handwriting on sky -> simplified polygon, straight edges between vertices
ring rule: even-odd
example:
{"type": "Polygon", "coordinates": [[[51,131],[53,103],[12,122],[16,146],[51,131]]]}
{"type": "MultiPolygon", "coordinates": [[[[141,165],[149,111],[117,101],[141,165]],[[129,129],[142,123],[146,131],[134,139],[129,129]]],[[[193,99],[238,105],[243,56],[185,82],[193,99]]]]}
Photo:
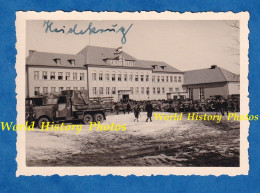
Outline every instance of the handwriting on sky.
{"type": "Polygon", "coordinates": [[[53,22],[49,20],[45,20],[43,23],[43,28],[45,29],[45,33],[58,33],[67,34],[82,35],[86,34],[90,35],[106,33],[110,32],[111,33],[117,33],[121,34],[121,43],[124,44],[126,43],[126,36],[129,31],[133,25],[132,23],[129,27],[119,26],[116,24],[110,26],[112,27],[108,28],[98,28],[94,26],[92,22],[88,22],[90,23],[86,26],[86,28],[79,29],[77,24],[73,24],[75,25],[73,27],[69,27],[65,26],[59,27],[55,26],[55,22],[53,22]]]}

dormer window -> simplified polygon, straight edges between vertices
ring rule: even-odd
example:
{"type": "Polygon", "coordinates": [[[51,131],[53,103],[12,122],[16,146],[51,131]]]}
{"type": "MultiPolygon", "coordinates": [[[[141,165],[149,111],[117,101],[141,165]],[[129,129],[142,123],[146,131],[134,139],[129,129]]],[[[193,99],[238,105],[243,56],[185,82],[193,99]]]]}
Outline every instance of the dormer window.
{"type": "Polygon", "coordinates": [[[75,66],[75,60],[73,59],[69,60],[68,60],[71,65],[74,66],[75,66]]]}
{"type": "Polygon", "coordinates": [[[161,66],[162,70],[165,70],[166,68],[166,66],[161,66]]]}
{"type": "Polygon", "coordinates": [[[152,66],[154,70],[158,70],[158,66],[156,65],[154,65],[152,66]]]}
{"type": "Polygon", "coordinates": [[[57,58],[53,60],[57,63],[56,64],[60,65],[61,63],[61,59],[60,58],[57,58]]]}

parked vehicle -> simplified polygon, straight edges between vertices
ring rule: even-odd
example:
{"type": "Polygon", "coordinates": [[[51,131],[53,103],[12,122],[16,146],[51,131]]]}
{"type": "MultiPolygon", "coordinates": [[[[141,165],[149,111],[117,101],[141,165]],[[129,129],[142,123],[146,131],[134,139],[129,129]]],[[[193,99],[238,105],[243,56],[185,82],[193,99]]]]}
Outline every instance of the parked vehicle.
{"type": "Polygon", "coordinates": [[[82,91],[67,90],[65,91],[61,91],[61,93],[57,95],[47,96],[44,101],[43,105],[37,106],[32,107],[32,118],[36,123],[39,128],[46,122],[65,122],[80,121],[85,124],[89,124],[89,122],[103,122],[106,118],[105,114],[105,110],[102,106],[98,100],[90,99],[86,97],[88,95],[82,91]]]}

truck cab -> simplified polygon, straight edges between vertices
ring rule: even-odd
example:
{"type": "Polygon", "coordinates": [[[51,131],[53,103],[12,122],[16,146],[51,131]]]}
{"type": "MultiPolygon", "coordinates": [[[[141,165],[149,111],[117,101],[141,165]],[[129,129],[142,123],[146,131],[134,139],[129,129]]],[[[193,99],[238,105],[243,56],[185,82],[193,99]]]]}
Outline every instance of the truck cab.
{"type": "Polygon", "coordinates": [[[46,97],[45,103],[42,105],[33,107],[33,119],[37,124],[40,128],[42,124],[46,122],[65,122],[80,121],[85,124],[89,124],[91,122],[102,122],[106,119],[105,114],[105,110],[98,101],[93,101],[88,100],[87,95],[82,91],[78,91],[69,90],[63,91],[57,95],[53,95],[46,97]]]}

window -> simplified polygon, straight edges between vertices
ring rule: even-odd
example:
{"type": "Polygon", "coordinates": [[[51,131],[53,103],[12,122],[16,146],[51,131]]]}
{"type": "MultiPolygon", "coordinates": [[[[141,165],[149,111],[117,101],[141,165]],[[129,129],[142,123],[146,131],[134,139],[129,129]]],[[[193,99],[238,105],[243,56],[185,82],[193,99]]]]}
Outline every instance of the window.
{"type": "Polygon", "coordinates": [[[157,90],[157,94],[160,94],[160,87],[158,87],[157,90]]]}
{"type": "Polygon", "coordinates": [[[62,91],[64,88],[63,87],[59,87],[59,91],[62,91]]]}
{"type": "Polygon", "coordinates": [[[204,99],[204,88],[202,87],[200,87],[200,99],[204,99]]]}
{"type": "Polygon", "coordinates": [[[146,82],[150,81],[149,80],[149,75],[146,75],[146,82]]]}
{"type": "Polygon", "coordinates": [[[34,71],[34,78],[35,80],[39,79],[39,71],[34,71]]]}
{"type": "Polygon", "coordinates": [[[173,76],[170,76],[170,82],[173,82],[173,76]]]}
{"type": "Polygon", "coordinates": [[[193,99],[193,89],[191,88],[188,89],[189,98],[192,99],[193,99]]]}
{"type": "Polygon", "coordinates": [[[66,78],[65,76],[66,80],[70,80],[70,72],[66,72],[66,78]]]}
{"type": "Polygon", "coordinates": [[[75,66],[75,60],[69,60],[70,64],[73,66],[75,66]]]}
{"type": "Polygon", "coordinates": [[[122,78],[121,74],[118,74],[118,81],[121,81],[121,76],[122,78]]]}
{"type": "Polygon", "coordinates": [[[35,95],[39,95],[40,91],[40,87],[35,87],[34,91],[35,89],[35,95]]]}
{"type": "Polygon", "coordinates": [[[181,76],[178,77],[178,82],[181,82],[181,76]]]}
{"type": "Polygon", "coordinates": [[[53,92],[51,93],[56,92],[56,87],[51,87],[51,92],[53,92]]]}
{"type": "Polygon", "coordinates": [[[144,94],[144,87],[141,87],[141,94],[144,94]]]}
{"type": "Polygon", "coordinates": [[[135,75],[135,81],[138,81],[138,75],[135,75]]]}
{"type": "Polygon", "coordinates": [[[61,59],[57,58],[55,60],[56,64],[60,65],[61,63],[61,59]]]}
{"type": "Polygon", "coordinates": [[[112,81],[115,81],[115,74],[112,74],[112,81]]]}
{"type": "Polygon", "coordinates": [[[55,72],[51,72],[50,77],[51,80],[55,80],[55,72]]]}
{"type": "Polygon", "coordinates": [[[110,93],[110,88],[108,87],[106,87],[106,94],[109,95],[110,93]]]}
{"type": "Polygon", "coordinates": [[[169,92],[173,92],[173,88],[171,86],[169,89],[169,92]]]}
{"type": "Polygon", "coordinates": [[[71,87],[66,87],[66,90],[71,90],[71,87]]]}
{"type": "Polygon", "coordinates": [[[135,93],[138,94],[139,94],[139,87],[136,87],[135,91],[136,89],[135,93]]]}
{"type": "Polygon", "coordinates": [[[124,74],[124,81],[127,81],[127,74],[124,74]]]}
{"type": "Polygon", "coordinates": [[[157,82],[160,82],[160,76],[157,76],[157,82]]]}
{"type": "Polygon", "coordinates": [[[133,75],[131,73],[129,76],[129,81],[133,81],[133,75]]]}
{"type": "Polygon", "coordinates": [[[166,76],[166,82],[169,82],[169,76],[166,76]]]}
{"type": "Polygon", "coordinates": [[[63,72],[58,72],[58,80],[63,80],[63,72]]]}
{"type": "Polygon", "coordinates": [[[61,104],[67,103],[66,96],[60,96],[58,99],[58,102],[56,103],[61,104]]]}
{"type": "Polygon", "coordinates": [[[141,75],[140,79],[143,83],[144,79],[144,75],[141,75]]]}
{"type": "Polygon", "coordinates": [[[92,73],[92,80],[95,81],[96,81],[96,73],[92,73]]]}
{"type": "Polygon", "coordinates": [[[155,82],[155,76],[152,76],[152,82],[155,82]]]}
{"type": "Polygon", "coordinates": [[[109,74],[107,73],[105,74],[106,80],[107,81],[109,81],[109,74]]]}
{"type": "Polygon", "coordinates": [[[175,88],[175,91],[178,92],[179,92],[179,88],[175,88]]]}
{"type": "Polygon", "coordinates": [[[77,73],[73,73],[73,80],[77,80],[77,73]]]}
{"type": "Polygon", "coordinates": [[[112,87],[112,94],[116,94],[116,87],[112,87]]]}
{"type": "Polygon", "coordinates": [[[149,95],[149,87],[147,87],[146,90],[146,94],[149,95]]]}
{"type": "Polygon", "coordinates": [[[164,82],[164,76],[161,77],[162,82],[164,82]]]}
{"type": "Polygon", "coordinates": [[[131,93],[132,95],[133,93],[133,87],[130,87],[131,93]]]}
{"type": "Polygon", "coordinates": [[[174,76],[174,82],[177,82],[177,76],[174,76]]]}
{"type": "Polygon", "coordinates": [[[163,86],[162,88],[162,94],[166,93],[165,92],[165,88],[163,86]]]}
{"type": "Polygon", "coordinates": [[[78,88],[77,87],[73,87],[73,90],[78,90],[78,88]]]}
{"type": "Polygon", "coordinates": [[[97,88],[95,87],[93,87],[93,95],[96,95],[97,93],[97,88]]]}
{"type": "Polygon", "coordinates": [[[99,81],[102,81],[103,79],[103,73],[99,73],[99,81]]]}
{"type": "Polygon", "coordinates": [[[47,80],[48,79],[47,75],[47,71],[43,71],[42,74],[42,78],[43,80],[47,80]]]}
{"type": "Polygon", "coordinates": [[[48,93],[48,87],[43,87],[43,93],[48,93]]]}
{"type": "Polygon", "coordinates": [[[84,73],[80,73],[80,80],[84,80],[84,73]]]}
{"type": "Polygon", "coordinates": [[[153,87],[153,94],[156,94],[156,89],[157,88],[153,87]]]}
{"type": "Polygon", "coordinates": [[[80,90],[84,90],[85,88],[84,87],[80,87],[80,90]]]}
{"type": "Polygon", "coordinates": [[[102,95],[103,95],[103,87],[100,87],[99,90],[99,94],[102,95]]]}

